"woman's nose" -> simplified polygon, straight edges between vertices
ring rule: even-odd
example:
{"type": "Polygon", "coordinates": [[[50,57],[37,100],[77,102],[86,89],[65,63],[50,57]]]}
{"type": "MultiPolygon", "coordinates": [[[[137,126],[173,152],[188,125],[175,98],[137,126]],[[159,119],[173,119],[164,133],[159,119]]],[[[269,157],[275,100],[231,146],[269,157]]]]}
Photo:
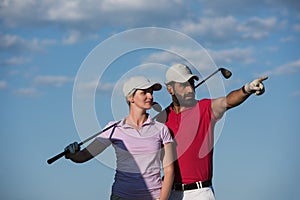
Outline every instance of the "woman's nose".
{"type": "Polygon", "coordinates": [[[147,94],[147,98],[153,99],[153,97],[152,93],[148,92],[147,94]]]}

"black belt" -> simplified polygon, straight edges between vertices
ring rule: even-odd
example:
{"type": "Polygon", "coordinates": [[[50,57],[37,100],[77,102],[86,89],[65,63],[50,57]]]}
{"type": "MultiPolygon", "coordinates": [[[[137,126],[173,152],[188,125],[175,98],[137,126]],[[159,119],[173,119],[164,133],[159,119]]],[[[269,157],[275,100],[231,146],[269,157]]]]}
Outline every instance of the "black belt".
{"type": "Polygon", "coordinates": [[[201,182],[201,181],[189,184],[174,183],[173,188],[175,190],[181,191],[188,190],[198,189],[207,187],[211,187],[212,185],[212,183],[210,179],[209,181],[205,181],[201,182]]]}

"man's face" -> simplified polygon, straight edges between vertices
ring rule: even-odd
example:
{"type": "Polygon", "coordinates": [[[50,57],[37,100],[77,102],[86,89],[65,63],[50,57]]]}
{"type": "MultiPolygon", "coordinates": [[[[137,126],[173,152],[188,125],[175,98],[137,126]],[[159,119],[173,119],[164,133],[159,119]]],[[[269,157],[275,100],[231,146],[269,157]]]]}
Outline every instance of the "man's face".
{"type": "Polygon", "coordinates": [[[181,106],[186,107],[190,107],[194,106],[196,102],[195,97],[194,79],[190,79],[189,81],[182,83],[175,82],[173,86],[175,98],[174,100],[177,100],[176,104],[177,103],[181,106]]]}

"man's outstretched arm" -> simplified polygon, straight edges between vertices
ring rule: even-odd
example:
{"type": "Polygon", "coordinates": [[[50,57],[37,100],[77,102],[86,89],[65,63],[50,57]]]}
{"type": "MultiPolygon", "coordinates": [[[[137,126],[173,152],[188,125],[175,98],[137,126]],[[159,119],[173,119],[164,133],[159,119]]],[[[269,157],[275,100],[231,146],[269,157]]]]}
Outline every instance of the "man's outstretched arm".
{"type": "Polygon", "coordinates": [[[242,88],[235,90],[231,92],[225,97],[221,97],[213,100],[212,103],[212,109],[214,114],[217,119],[219,119],[223,116],[224,112],[228,110],[241,104],[242,103],[252,94],[260,95],[264,93],[265,89],[263,83],[261,83],[269,77],[263,77],[256,79],[253,81],[244,85],[242,88]]]}

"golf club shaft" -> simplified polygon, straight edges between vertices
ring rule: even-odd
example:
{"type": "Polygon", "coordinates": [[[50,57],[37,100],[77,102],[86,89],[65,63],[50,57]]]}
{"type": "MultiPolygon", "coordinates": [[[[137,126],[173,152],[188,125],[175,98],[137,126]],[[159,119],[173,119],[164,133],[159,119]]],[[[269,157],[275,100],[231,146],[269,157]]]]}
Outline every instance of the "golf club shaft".
{"type": "MultiPolygon", "coordinates": [[[[79,146],[79,147],[85,143],[96,137],[100,134],[104,132],[117,125],[121,120],[109,126],[97,133],[91,136],[78,144],[79,146]]],[[[65,154],[68,152],[64,151],[47,160],[47,163],[50,164],[51,164],[62,157],[66,155],[65,154]]]]}
{"type": "Polygon", "coordinates": [[[219,68],[210,75],[203,80],[199,83],[196,85],[195,84],[195,88],[199,87],[201,85],[210,78],[214,75],[220,71],[220,68],[219,68]]]}

